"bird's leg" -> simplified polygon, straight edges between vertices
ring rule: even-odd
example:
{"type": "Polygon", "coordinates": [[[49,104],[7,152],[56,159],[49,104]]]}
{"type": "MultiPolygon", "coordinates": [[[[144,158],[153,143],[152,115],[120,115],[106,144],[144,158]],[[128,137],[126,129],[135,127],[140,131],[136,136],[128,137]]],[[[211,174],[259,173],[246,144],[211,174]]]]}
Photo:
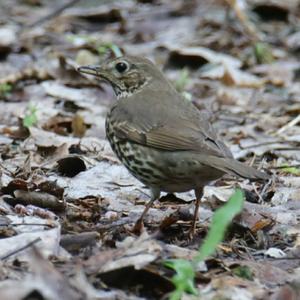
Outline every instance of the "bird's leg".
{"type": "Polygon", "coordinates": [[[153,188],[151,188],[151,198],[149,202],[147,203],[143,212],[139,219],[137,220],[133,229],[133,232],[140,232],[142,227],[143,221],[144,218],[147,213],[153,204],[155,200],[159,199],[160,194],[160,190],[153,188]]]}
{"type": "Polygon", "coordinates": [[[189,231],[189,237],[192,239],[194,237],[196,229],[196,227],[198,219],[198,215],[201,201],[203,194],[203,187],[195,189],[195,192],[196,200],[194,213],[192,225],[189,231]]]}

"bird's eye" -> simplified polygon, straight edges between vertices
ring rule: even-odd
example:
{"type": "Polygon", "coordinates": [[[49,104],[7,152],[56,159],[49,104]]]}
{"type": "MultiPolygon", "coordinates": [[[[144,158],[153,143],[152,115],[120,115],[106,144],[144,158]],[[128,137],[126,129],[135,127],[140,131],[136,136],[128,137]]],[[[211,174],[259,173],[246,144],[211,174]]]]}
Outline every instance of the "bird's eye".
{"type": "Polygon", "coordinates": [[[124,73],[128,68],[128,64],[124,62],[118,62],[115,66],[116,70],[120,73],[124,73]]]}

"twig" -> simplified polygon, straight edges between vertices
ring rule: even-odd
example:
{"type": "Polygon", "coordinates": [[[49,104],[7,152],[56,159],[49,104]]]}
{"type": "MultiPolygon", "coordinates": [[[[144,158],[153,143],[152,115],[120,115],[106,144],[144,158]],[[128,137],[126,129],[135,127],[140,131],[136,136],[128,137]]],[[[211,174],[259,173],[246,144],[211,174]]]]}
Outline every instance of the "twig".
{"type": "Polygon", "coordinates": [[[50,228],[54,227],[54,224],[49,224],[43,223],[45,224],[37,223],[11,223],[9,224],[0,224],[0,227],[11,226],[9,227],[16,226],[39,226],[52,227],[50,228]]]}
{"type": "Polygon", "coordinates": [[[13,176],[13,172],[12,172],[1,163],[0,164],[0,168],[1,168],[7,172],[12,176],[13,176]]]}
{"type": "Polygon", "coordinates": [[[275,134],[277,135],[282,133],[288,129],[296,125],[300,122],[300,115],[298,115],[298,116],[279,129],[275,134]]]}
{"type": "Polygon", "coordinates": [[[279,166],[269,167],[269,169],[277,169],[292,168],[299,168],[300,166],[300,164],[293,164],[289,165],[285,165],[279,166]]]}
{"type": "Polygon", "coordinates": [[[273,150],[278,151],[299,151],[299,147],[289,147],[291,148],[285,147],[280,147],[273,150]]]}
{"type": "Polygon", "coordinates": [[[248,34],[254,41],[259,41],[263,39],[262,35],[258,30],[255,25],[251,22],[245,12],[246,8],[244,6],[244,2],[236,0],[225,0],[225,1],[234,11],[239,21],[244,28],[248,34]]]}
{"type": "Polygon", "coordinates": [[[2,260],[4,260],[18,253],[19,252],[20,252],[32,246],[38,242],[41,241],[41,238],[39,237],[30,242],[26,245],[17,249],[16,249],[9,253],[1,257],[0,258],[2,260]]]}
{"type": "Polygon", "coordinates": [[[52,12],[45,16],[44,16],[36,21],[24,27],[27,28],[32,28],[42,24],[56,17],[61,14],[64,10],[72,6],[81,0],[71,0],[71,1],[57,8],[52,12]]]}
{"type": "Polygon", "coordinates": [[[279,140],[275,141],[264,142],[258,143],[246,146],[241,146],[240,144],[240,148],[244,150],[245,149],[256,148],[262,146],[275,144],[279,143],[280,144],[282,143],[283,145],[283,142],[279,140]]]}

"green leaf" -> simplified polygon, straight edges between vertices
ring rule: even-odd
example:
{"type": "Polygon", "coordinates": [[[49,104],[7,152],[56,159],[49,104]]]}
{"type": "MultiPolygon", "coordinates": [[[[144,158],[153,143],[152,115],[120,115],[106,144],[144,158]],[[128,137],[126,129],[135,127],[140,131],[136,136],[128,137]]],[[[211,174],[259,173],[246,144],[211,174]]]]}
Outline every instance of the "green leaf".
{"type": "Polygon", "coordinates": [[[115,57],[119,57],[122,56],[122,52],[120,48],[115,44],[111,43],[106,43],[101,45],[96,49],[101,56],[107,53],[108,50],[111,50],[115,56],[115,57]]]}
{"type": "Polygon", "coordinates": [[[185,68],[181,70],[179,77],[175,82],[175,87],[178,92],[183,92],[186,86],[189,82],[190,81],[189,77],[189,73],[188,69],[185,68]]]}
{"type": "Polygon", "coordinates": [[[244,194],[240,189],[236,189],[235,193],[230,198],[227,203],[217,210],[213,215],[211,227],[203,244],[201,247],[197,256],[192,262],[182,259],[169,260],[165,262],[166,266],[172,269],[176,272],[172,279],[175,289],[170,295],[169,300],[180,300],[185,292],[186,293],[197,295],[198,292],[194,284],[195,274],[195,269],[199,262],[204,260],[208,256],[214,253],[218,245],[224,238],[226,230],[232,220],[242,209],[244,201],[244,194]]]}
{"type": "Polygon", "coordinates": [[[122,52],[120,48],[115,44],[112,44],[111,47],[110,47],[115,56],[115,57],[119,57],[122,56],[122,52]]]}
{"type": "Polygon", "coordinates": [[[38,120],[38,119],[36,114],[37,110],[36,106],[29,104],[27,111],[23,120],[23,126],[27,128],[29,128],[36,124],[38,120]]]}
{"type": "Polygon", "coordinates": [[[292,167],[286,166],[287,167],[283,167],[282,169],[284,172],[292,174],[298,176],[300,175],[300,169],[296,167],[292,167]]]}
{"type": "Polygon", "coordinates": [[[191,262],[187,260],[181,259],[176,259],[172,260],[167,260],[165,263],[166,266],[176,271],[176,275],[173,276],[172,281],[175,286],[175,291],[171,294],[169,299],[172,300],[180,300],[182,296],[183,293],[186,292],[192,294],[197,295],[197,290],[194,284],[195,273],[194,268],[191,262]]]}
{"type": "Polygon", "coordinates": [[[202,261],[210,255],[214,253],[218,245],[224,238],[226,230],[228,226],[231,222],[234,217],[239,213],[240,213],[243,207],[244,199],[244,195],[241,189],[236,189],[235,193],[232,195],[225,205],[224,205],[215,212],[212,219],[212,223],[209,231],[204,241],[204,242],[199,251],[199,255],[196,257],[196,261],[202,261]]]}
{"type": "Polygon", "coordinates": [[[253,281],[253,273],[251,269],[247,266],[239,266],[237,267],[232,270],[234,275],[235,275],[242,278],[252,281],[253,281]]]}
{"type": "Polygon", "coordinates": [[[7,83],[2,83],[4,84],[0,84],[0,95],[3,96],[7,96],[11,93],[12,89],[12,85],[7,83]]]}
{"type": "Polygon", "coordinates": [[[258,63],[265,64],[271,63],[275,60],[274,59],[271,48],[268,44],[260,42],[259,42],[254,45],[254,52],[256,59],[258,63]]]}

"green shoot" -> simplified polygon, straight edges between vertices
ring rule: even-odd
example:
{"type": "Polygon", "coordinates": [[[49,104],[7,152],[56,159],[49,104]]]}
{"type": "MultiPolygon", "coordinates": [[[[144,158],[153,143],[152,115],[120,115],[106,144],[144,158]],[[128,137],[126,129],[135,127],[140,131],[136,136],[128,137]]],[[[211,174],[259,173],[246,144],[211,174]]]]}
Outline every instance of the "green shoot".
{"type": "Polygon", "coordinates": [[[239,266],[235,268],[232,270],[233,274],[241,278],[247,279],[248,280],[253,281],[253,273],[251,269],[247,266],[246,265],[244,266],[239,266]]]}
{"type": "Polygon", "coordinates": [[[111,50],[116,58],[122,56],[122,52],[120,48],[115,44],[111,43],[105,43],[107,44],[103,44],[97,48],[97,50],[100,56],[101,56],[107,53],[108,50],[111,50]]]}
{"type": "Polygon", "coordinates": [[[183,294],[186,293],[197,295],[197,290],[194,284],[195,272],[196,267],[198,264],[216,251],[218,244],[222,242],[225,236],[226,230],[236,215],[241,212],[244,201],[244,195],[241,189],[236,189],[235,193],[230,198],[225,205],[224,205],[215,212],[212,219],[212,223],[206,238],[199,250],[199,253],[192,262],[182,259],[167,260],[165,266],[173,269],[176,273],[172,279],[175,289],[171,294],[169,298],[171,300],[180,300],[183,294]]]}
{"type": "Polygon", "coordinates": [[[27,110],[25,116],[23,120],[23,126],[27,128],[29,128],[36,124],[38,120],[36,112],[37,112],[37,109],[35,105],[29,104],[27,108],[27,110]]]}
{"type": "Polygon", "coordinates": [[[178,92],[183,92],[190,80],[189,77],[189,73],[188,69],[184,68],[183,68],[180,73],[179,77],[175,82],[175,87],[178,92]]]}
{"type": "Polygon", "coordinates": [[[206,258],[214,253],[219,243],[223,241],[226,231],[226,230],[232,221],[235,216],[240,213],[243,207],[244,199],[243,191],[237,188],[235,192],[226,203],[214,213],[211,226],[209,231],[199,251],[199,255],[196,257],[196,261],[202,261],[206,258]]]}
{"type": "Polygon", "coordinates": [[[254,54],[258,63],[263,64],[268,64],[273,62],[274,60],[274,59],[271,48],[270,47],[268,44],[260,42],[259,42],[254,45],[254,54]]]}
{"type": "Polygon", "coordinates": [[[2,83],[4,84],[0,84],[0,96],[4,96],[5,97],[9,95],[11,93],[12,89],[12,85],[7,83],[2,83]]]}
{"type": "Polygon", "coordinates": [[[300,176],[300,168],[295,167],[283,166],[284,167],[280,169],[286,173],[288,173],[298,176],[300,176]]]}
{"type": "Polygon", "coordinates": [[[95,47],[98,52],[99,55],[102,56],[107,53],[108,50],[112,51],[115,57],[119,57],[122,56],[122,52],[120,48],[115,44],[110,42],[104,43],[99,44],[99,41],[93,36],[81,34],[70,34],[66,36],[66,40],[72,43],[76,43],[79,40],[84,41],[84,42],[89,44],[94,47],[95,47]]]}
{"type": "Polygon", "coordinates": [[[176,288],[174,292],[170,295],[170,300],[180,300],[182,296],[183,293],[186,292],[192,294],[197,295],[197,290],[195,286],[194,287],[194,282],[195,274],[193,266],[189,261],[182,259],[176,259],[172,260],[165,261],[165,265],[170,268],[176,271],[176,275],[173,276],[172,281],[176,288]]]}

